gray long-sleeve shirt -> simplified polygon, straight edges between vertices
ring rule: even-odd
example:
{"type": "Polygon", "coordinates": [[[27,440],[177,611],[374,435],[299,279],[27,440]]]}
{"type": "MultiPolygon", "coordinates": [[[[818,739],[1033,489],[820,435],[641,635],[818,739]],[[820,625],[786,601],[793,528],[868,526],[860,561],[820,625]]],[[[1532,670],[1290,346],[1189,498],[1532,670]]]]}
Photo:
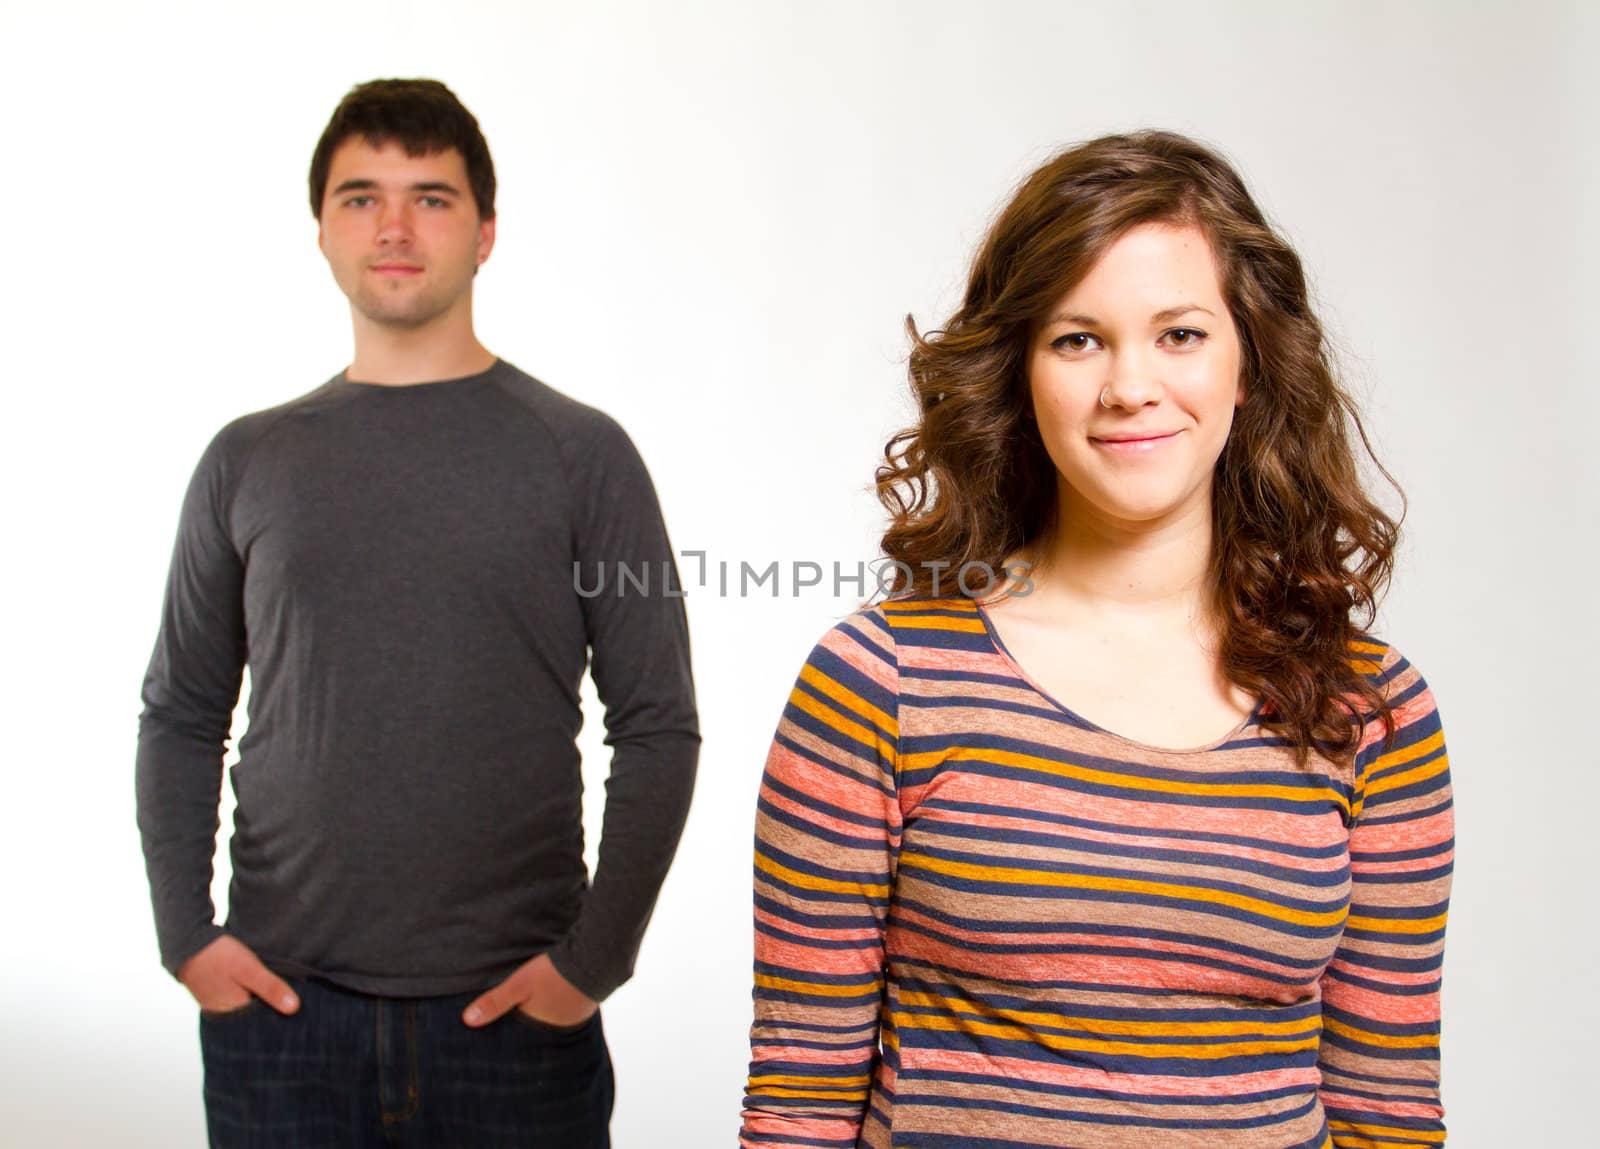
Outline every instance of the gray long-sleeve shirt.
{"type": "Polygon", "coordinates": [[[410,386],[355,384],[340,374],[304,397],[230,423],[206,449],[185,497],[156,647],[144,685],[136,771],[138,812],[163,964],[172,971],[219,934],[209,893],[225,743],[246,663],[251,671],[249,722],[231,778],[237,799],[227,929],[280,972],[322,977],[354,989],[403,997],[486,988],[541,951],[587,995],[601,1000],[626,979],[686,817],[699,746],[685,618],[667,535],[648,474],[627,435],[609,418],[500,361],[477,376],[410,386]],[[579,685],[590,651],[612,754],[598,867],[591,887],[582,858],[579,685]]]}

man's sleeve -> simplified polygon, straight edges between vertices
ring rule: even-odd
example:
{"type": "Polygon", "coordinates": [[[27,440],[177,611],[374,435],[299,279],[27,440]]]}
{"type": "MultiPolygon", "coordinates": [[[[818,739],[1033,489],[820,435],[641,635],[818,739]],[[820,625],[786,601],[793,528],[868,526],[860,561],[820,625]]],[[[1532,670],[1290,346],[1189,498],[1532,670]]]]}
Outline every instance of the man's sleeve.
{"type": "Polygon", "coordinates": [[[751,1056],[740,1143],[751,1149],[810,1149],[856,1146],[880,1055],[880,1017],[885,983],[883,941],[903,821],[897,788],[898,670],[895,644],[881,611],[854,614],[820,641],[799,674],[769,751],[758,804],[754,870],[754,1021],[750,1030],[751,1056]]]}
{"type": "Polygon", "coordinates": [[[1358,755],[1350,841],[1352,900],[1342,940],[1322,979],[1321,1095],[1334,1147],[1442,1146],[1445,1136],[1439,1085],[1440,994],[1445,925],[1454,855],[1453,809],[1448,759],[1434,698],[1418,671],[1392,648],[1373,647],[1368,657],[1384,652],[1380,665],[1371,665],[1395,710],[1396,738],[1387,744],[1378,726],[1358,755]]]}
{"type": "Polygon", "coordinates": [[[600,416],[578,473],[581,482],[575,491],[575,553],[586,592],[593,587],[598,568],[605,580],[599,592],[581,598],[594,682],[604,707],[605,741],[612,751],[597,869],[577,922],[548,955],[560,974],[590,997],[601,1001],[630,977],[644,932],[681,835],[692,795],[700,742],[691,671],[687,623],[672,552],[652,482],[633,444],[617,424],[600,416]]]}
{"type": "Polygon", "coordinates": [[[137,817],[150,885],[162,965],[172,972],[219,934],[210,893],[224,752],[247,658],[242,604],[243,564],[230,539],[225,520],[229,465],[226,430],[215,438],[200,461],[185,496],[167,583],[159,632],[144,683],[135,772],[137,817]]]}

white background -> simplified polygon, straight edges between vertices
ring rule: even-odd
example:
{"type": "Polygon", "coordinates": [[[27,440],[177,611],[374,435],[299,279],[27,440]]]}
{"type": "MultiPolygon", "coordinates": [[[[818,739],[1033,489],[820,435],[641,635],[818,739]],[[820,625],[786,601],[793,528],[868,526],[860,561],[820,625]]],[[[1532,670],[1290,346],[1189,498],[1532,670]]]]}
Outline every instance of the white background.
{"type": "MultiPolygon", "coordinates": [[[[228,419],[308,391],[348,361],[348,313],[315,249],[304,176],[316,137],[347,87],[374,76],[430,75],[447,81],[481,120],[500,171],[499,244],[477,287],[480,336],[503,357],[622,420],[652,468],[676,546],[730,562],[870,560],[881,516],[868,485],[883,440],[906,420],[904,314],[935,326],[955,302],[974,243],[1015,182],[1062,144],[1146,124],[1190,132],[1225,149],[1304,258],[1381,453],[1410,496],[1406,546],[1381,628],[1426,672],[1443,706],[1459,804],[1459,854],[1445,978],[1444,1097],[1456,1149],[1579,1143],[1587,1127],[1596,1026],[1593,852],[1597,767],[1592,720],[1596,385],[1596,88],[1578,75],[1599,49],[1594,15],[1575,4],[935,3],[124,5],[6,1],[0,26],[5,168],[1,283],[6,602],[0,854],[6,929],[0,948],[0,1145],[184,1147],[204,1143],[194,1008],[158,965],[131,799],[137,702],[183,486],[208,437],[228,419]]],[[[852,587],[789,594],[781,598],[689,598],[705,742],[696,805],[634,978],[606,1007],[620,1085],[614,1132],[621,1148],[730,1144],[747,1056],[750,832],[761,760],[794,673],[817,635],[853,607],[852,587]]],[[[605,775],[597,709],[583,735],[591,786],[605,775]]]]}

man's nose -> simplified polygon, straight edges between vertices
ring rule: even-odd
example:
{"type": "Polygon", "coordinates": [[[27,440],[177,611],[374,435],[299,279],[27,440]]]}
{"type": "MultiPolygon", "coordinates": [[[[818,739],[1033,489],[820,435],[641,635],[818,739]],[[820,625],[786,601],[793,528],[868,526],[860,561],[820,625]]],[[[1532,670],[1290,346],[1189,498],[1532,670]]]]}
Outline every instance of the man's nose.
{"type": "Polygon", "coordinates": [[[409,244],[412,238],[412,230],[409,206],[403,203],[390,206],[384,206],[380,215],[377,239],[380,244],[403,246],[409,244]]]}

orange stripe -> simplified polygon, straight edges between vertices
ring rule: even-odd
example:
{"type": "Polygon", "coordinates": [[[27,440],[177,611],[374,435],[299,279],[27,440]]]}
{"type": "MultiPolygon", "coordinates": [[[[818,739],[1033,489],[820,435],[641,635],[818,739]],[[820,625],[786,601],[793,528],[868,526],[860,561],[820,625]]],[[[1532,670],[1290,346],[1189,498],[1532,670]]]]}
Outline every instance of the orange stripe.
{"type": "Polygon", "coordinates": [[[1029,870],[1015,867],[987,866],[936,859],[914,852],[903,852],[900,857],[900,867],[914,866],[951,876],[973,880],[1017,885],[1026,884],[1113,891],[1174,897],[1229,906],[1283,921],[1309,926],[1333,926],[1345,920],[1346,908],[1319,912],[1294,910],[1262,899],[1200,887],[1138,879],[1108,878],[1071,873],[1029,870]]]}
{"type": "Polygon", "coordinates": [[[1140,1022],[1078,1017],[1037,1011],[1007,1011],[986,1013],[939,995],[918,992],[902,991],[897,998],[901,1004],[941,1009],[950,1014],[989,1020],[996,1024],[1084,1029],[1110,1035],[1131,1036],[1226,1036],[1259,1035],[1303,1036],[1319,1030],[1319,1019],[1315,1017],[1293,1021],[1262,1023],[1228,1022],[1140,1022]]]}
{"type": "Polygon", "coordinates": [[[898,727],[896,721],[888,715],[839,683],[823,674],[808,663],[801,669],[800,678],[824,695],[858,714],[882,729],[892,738],[898,737],[898,727]]]}
{"type": "Polygon", "coordinates": [[[873,747],[880,761],[893,762],[895,758],[894,746],[877,731],[847,718],[796,688],[791,692],[790,701],[796,708],[816,718],[831,728],[858,742],[873,747]]]}
{"type": "Polygon", "coordinates": [[[755,856],[755,867],[760,870],[789,884],[812,890],[860,895],[864,897],[887,898],[889,891],[887,884],[876,884],[825,878],[800,872],[786,867],[758,852],[755,856]]]}
{"type": "Polygon", "coordinates": [[[907,1015],[895,1012],[895,1023],[898,1028],[946,1032],[960,1032],[1021,1041],[1063,1051],[1095,1052],[1139,1057],[1208,1060],[1271,1053],[1283,1054],[1316,1049],[1320,1043],[1317,1036],[1294,1040],[1220,1043],[1204,1045],[1102,1041],[1044,1033],[1028,1027],[984,1023],[951,1017],[934,1017],[907,1015]]]}
{"type": "Polygon", "coordinates": [[[1342,809],[1348,808],[1343,796],[1330,787],[1307,788],[1268,784],[1181,782],[1138,777],[1051,760],[1015,751],[963,747],[903,755],[900,760],[902,770],[928,769],[946,762],[985,761],[1123,789],[1173,794],[1267,798],[1314,804],[1331,800],[1342,809]]]}
{"type": "Polygon", "coordinates": [[[1362,1030],[1331,1019],[1324,1019],[1324,1026],[1330,1032],[1371,1045],[1395,1049],[1419,1049],[1438,1048],[1439,1038],[1433,1035],[1399,1036],[1377,1034],[1362,1030]]]}

